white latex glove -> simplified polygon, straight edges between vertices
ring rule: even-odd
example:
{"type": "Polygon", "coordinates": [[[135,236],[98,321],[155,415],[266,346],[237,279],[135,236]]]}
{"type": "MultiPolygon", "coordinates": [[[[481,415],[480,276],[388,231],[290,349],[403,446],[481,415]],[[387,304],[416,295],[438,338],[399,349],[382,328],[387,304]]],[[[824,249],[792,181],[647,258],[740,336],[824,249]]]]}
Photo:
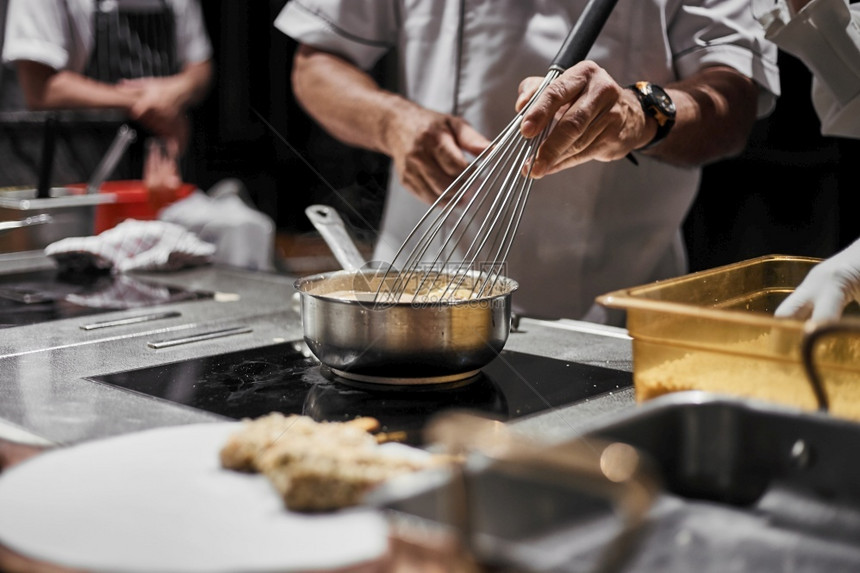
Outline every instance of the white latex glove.
{"type": "Polygon", "coordinates": [[[853,300],[860,300],[860,239],[843,250],[815,266],[792,294],[783,301],[775,311],[775,316],[801,319],[826,320],[839,319],[846,305],[853,300]]]}

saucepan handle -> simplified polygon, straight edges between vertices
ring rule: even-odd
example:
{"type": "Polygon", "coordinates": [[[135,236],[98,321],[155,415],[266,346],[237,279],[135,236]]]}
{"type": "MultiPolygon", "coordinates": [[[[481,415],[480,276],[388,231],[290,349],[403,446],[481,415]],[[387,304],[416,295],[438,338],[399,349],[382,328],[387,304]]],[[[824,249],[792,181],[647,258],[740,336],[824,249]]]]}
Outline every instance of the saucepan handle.
{"type": "Polygon", "coordinates": [[[335,209],[327,205],[312,205],[306,208],[305,213],[326,242],[329,247],[344,270],[358,270],[365,264],[364,258],[347,232],[343,220],[335,209]]]}

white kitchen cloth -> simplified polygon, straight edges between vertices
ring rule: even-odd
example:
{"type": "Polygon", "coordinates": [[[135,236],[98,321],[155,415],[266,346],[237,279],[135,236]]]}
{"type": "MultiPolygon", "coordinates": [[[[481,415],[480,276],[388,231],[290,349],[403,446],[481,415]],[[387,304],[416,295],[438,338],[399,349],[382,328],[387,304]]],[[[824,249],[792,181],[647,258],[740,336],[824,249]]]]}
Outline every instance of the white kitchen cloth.
{"type": "Polygon", "coordinates": [[[80,268],[82,259],[91,266],[102,269],[112,269],[115,273],[136,270],[172,270],[209,263],[215,252],[215,246],[201,240],[193,233],[176,224],[160,221],[141,221],[129,219],[95,236],[64,238],[45,247],[45,254],[56,259],[59,265],[69,264],[80,268]]]}
{"type": "Polygon", "coordinates": [[[208,190],[208,194],[198,190],[161,210],[157,219],[177,224],[193,232],[201,239],[215,245],[216,249],[213,258],[215,263],[251,270],[274,271],[275,224],[271,218],[246,203],[241,196],[246,193],[243,183],[235,179],[224,179],[208,190]]]}
{"type": "Polygon", "coordinates": [[[120,309],[131,309],[145,307],[170,302],[173,296],[169,287],[157,284],[144,282],[137,280],[130,275],[117,275],[108,286],[100,290],[77,293],[71,293],[65,296],[63,300],[76,305],[89,308],[120,309]]]}

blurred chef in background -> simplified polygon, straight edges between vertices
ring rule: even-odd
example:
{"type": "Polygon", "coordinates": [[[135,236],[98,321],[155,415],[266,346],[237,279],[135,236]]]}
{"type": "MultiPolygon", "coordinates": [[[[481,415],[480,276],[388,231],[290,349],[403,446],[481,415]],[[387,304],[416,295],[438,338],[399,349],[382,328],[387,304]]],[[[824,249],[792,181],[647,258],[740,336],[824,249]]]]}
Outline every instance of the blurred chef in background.
{"type": "MultiPolygon", "coordinates": [[[[664,0],[619,1],[585,62],[564,73],[551,89],[554,105],[566,98],[564,120],[536,168],[538,176],[566,169],[535,183],[504,273],[520,282],[513,304],[520,315],[620,323],[622,318],[593,303],[596,295],[618,288],[683,274],[688,266],[680,228],[698,188],[701,165],[742,151],[755,119],[771,110],[779,86],[775,47],[766,41],[745,0],[701,0],[681,3],[664,0]],[[638,166],[622,158],[636,150],[638,166]]],[[[394,163],[374,258],[388,262],[428,205],[513,117],[520,81],[545,71],[586,4],[586,0],[541,2],[517,0],[467,2],[445,1],[291,0],[276,19],[275,26],[299,42],[293,69],[293,87],[298,100],[318,122],[342,142],[386,153],[394,163]],[[391,49],[397,52],[398,93],[382,89],[366,71],[391,49]]]]}
{"type": "MultiPolygon", "coordinates": [[[[124,178],[144,180],[154,204],[160,196],[169,198],[184,180],[179,166],[189,138],[190,123],[186,112],[207,95],[213,76],[212,47],[204,23],[201,7],[197,0],[9,0],[3,61],[15,64],[21,97],[29,110],[74,109],[116,109],[124,111],[144,136],[139,138],[140,161],[131,161],[124,178]]],[[[217,247],[214,259],[216,263],[264,271],[273,270],[274,224],[271,218],[256,210],[242,181],[225,178],[206,192],[199,190],[159,211],[158,219],[184,227],[217,247]]],[[[83,136],[83,141],[94,144],[99,159],[110,146],[112,135],[105,140],[93,142],[83,136]]],[[[86,171],[74,175],[60,174],[61,183],[84,181],[92,174],[86,171]]]]}
{"type": "Polygon", "coordinates": [[[816,111],[821,121],[821,133],[825,135],[858,138],[860,134],[860,5],[848,5],[848,0],[752,0],[760,21],[766,32],[766,37],[787,52],[801,60],[813,74],[812,99],[816,111]],[[763,4],[767,4],[769,8],[759,8],[763,4]]]}
{"type": "MultiPolygon", "coordinates": [[[[813,74],[812,99],[816,111],[821,121],[821,132],[825,135],[860,138],[860,4],[849,5],[845,0],[753,0],[753,6],[768,38],[784,50],[801,60],[813,74]]],[[[839,318],[847,304],[854,300],[860,301],[860,239],[843,250],[814,267],[806,278],[798,287],[776,310],[776,316],[820,320],[839,318]]]]}
{"type": "MultiPolygon", "coordinates": [[[[6,106],[18,96],[29,110],[80,109],[121,109],[148,134],[175,140],[181,150],[187,144],[189,132],[187,110],[203,98],[210,86],[212,74],[212,48],[204,24],[200,7],[196,0],[9,0],[2,60],[17,71],[17,83],[4,82],[6,106]]],[[[100,146],[100,155],[106,151],[109,140],[100,146]]]]}

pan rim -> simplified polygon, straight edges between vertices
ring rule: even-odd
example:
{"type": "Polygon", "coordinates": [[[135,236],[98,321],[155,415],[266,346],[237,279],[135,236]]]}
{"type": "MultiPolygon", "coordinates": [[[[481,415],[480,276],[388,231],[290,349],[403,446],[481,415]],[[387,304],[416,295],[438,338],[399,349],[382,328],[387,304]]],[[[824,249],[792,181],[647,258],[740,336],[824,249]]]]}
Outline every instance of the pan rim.
{"type": "MultiPolygon", "coordinates": [[[[372,303],[372,306],[385,307],[448,307],[461,306],[508,297],[519,288],[519,283],[514,279],[504,276],[500,276],[497,281],[506,290],[502,293],[485,295],[474,299],[446,300],[442,301],[426,301],[416,302],[410,301],[384,302],[372,303]]],[[[309,290],[310,285],[317,284],[327,279],[338,277],[344,277],[369,274],[367,270],[346,270],[340,270],[317,273],[296,279],[293,286],[302,296],[306,295],[318,299],[352,305],[368,306],[368,301],[341,298],[329,296],[325,293],[314,293],[309,290]]]]}

